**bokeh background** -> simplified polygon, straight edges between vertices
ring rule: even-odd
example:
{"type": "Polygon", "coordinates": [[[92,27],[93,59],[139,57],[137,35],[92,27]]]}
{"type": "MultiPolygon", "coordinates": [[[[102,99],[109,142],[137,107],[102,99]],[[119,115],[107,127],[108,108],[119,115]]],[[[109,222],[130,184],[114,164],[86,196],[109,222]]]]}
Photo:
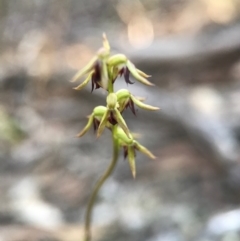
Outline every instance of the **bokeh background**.
{"type": "MultiPolygon", "coordinates": [[[[139,141],[149,148],[158,158],[153,161],[140,154],[137,155],[137,179],[133,180],[127,163],[121,156],[114,174],[101,191],[94,210],[93,231],[93,240],[100,241],[240,241],[240,31],[240,0],[100,0],[0,0],[0,241],[30,241],[34,240],[75,241],[82,240],[84,213],[90,193],[99,176],[103,173],[111,158],[111,142],[110,133],[106,131],[98,141],[91,131],[80,139],[74,138],[86,123],[86,117],[96,105],[105,105],[105,92],[99,89],[91,94],[89,87],[80,92],[73,90],[74,85],[69,81],[77,70],[84,66],[102,44],[102,33],[106,32],[114,52],[123,52],[142,70],[152,75],[151,81],[157,86],[149,88],[136,83],[128,87],[133,94],[146,97],[146,102],[161,107],[161,111],[155,113],[138,110],[136,117],[127,111],[125,117],[131,130],[139,134],[139,141]]],[[[117,82],[117,88],[128,88],[120,78],[117,82]]]]}

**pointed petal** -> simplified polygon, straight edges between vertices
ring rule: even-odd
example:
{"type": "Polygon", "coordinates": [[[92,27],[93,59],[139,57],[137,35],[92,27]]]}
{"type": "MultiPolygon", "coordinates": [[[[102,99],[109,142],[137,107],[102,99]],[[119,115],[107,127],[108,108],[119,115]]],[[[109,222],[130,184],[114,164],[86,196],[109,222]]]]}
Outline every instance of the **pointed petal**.
{"type": "Polygon", "coordinates": [[[160,110],[158,109],[160,108],[156,107],[149,105],[145,104],[136,98],[132,95],[131,96],[131,100],[139,107],[146,110],[152,110],[150,111],[160,110]]]}
{"type": "Polygon", "coordinates": [[[132,146],[128,146],[128,159],[129,165],[134,179],[136,176],[136,171],[135,158],[135,154],[134,147],[132,146]]]}
{"type": "Polygon", "coordinates": [[[147,148],[141,145],[141,144],[136,141],[135,142],[135,148],[139,151],[148,156],[149,158],[154,159],[156,158],[147,148]]]}
{"type": "Polygon", "coordinates": [[[92,70],[87,77],[81,84],[74,88],[76,90],[80,90],[86,86],[90,80],[92,76],[93,72],[92,70]]]}
{"type": "Polygon", "coordinates": [[[93,69],[94,65],[94,64],[97,60],[97,56],[96,56],[94,57],[90,60],[90,61],[84,68],[77,72],[73,78],[72,78],[71,82],[75,82],[76,81],[84,75],[86,74],[93,69]]]}
{"type": "Polygon", "coordinates": [[[101,135],[107,123],[110,112],[110,110],[106,110],[102,118],[97,131],[97,138],[101,135]]]}
{"type": "Polygon", "coordinates": [[[142,71],[138,69],[136,69],[137,71],[142,77],[147,78],[151,77],[151,75],[148,75],[142,71]]]}
{"type": "Polygon", "coordinates": [[[108,51],[110,51],[110,46],[109,42],[105,33],[103,33],[103,47],[108,51]]]}
{"type": "Polygon", "coordinates": [[[126,64],[129,70],[135,79],[142,83],[146,85],[153,86],[154,86],[154,84],[150,82],[145,78],[141,76],[135,67],[134,64],[133,64],[129,61],[127,61],[127,64],[126,64]]]}
{"type": "Polygon", "coordinates": [[[123,130],[130,139],[130,132],[127,126],[125,121],[118,110],[116,108],[113,112],[114,114],[114,116],[117,121],[119,125],[123,130]]]}
{"type": "Polygon", "coordinates": [[[89,119],[87,124],[80,133],[78,133],[77,137],[82,137],[90,128],[92,124],[94,119],[94,115],[92,114],[89,119]]]}

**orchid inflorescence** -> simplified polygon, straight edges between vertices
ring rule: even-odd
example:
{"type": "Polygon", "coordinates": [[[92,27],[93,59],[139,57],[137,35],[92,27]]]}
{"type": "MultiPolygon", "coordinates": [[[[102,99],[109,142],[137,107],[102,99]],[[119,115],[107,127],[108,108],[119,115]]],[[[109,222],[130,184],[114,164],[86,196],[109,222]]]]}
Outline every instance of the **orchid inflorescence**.
{"type": "MultiPolygon", "coordinates": [[[[123,150],[124,158],[127,158],[134,179],[136,175],[136,167],[135,163],[136,151],[139,151],[146,155],[150,158],[155,159],[155,156],[145,147],[141,145],[138,141],[134,139],[133,135],[130,131],[122,115],[122,114],[128,107],[135,116],[136,114],[135,106],[147,110],[154,111],[160,109],[157,107],[151,106],[144,103],[144,99],[134,96],[126,89],[122,89],[114,92],[114,84],[118,77],[123,76],[126,83],[129,84],[135,84],[130,79],[130,75],[132,76],[141,83],[150,86],[154,85],[146,79],[151,76],[136,68],[134,64],[123,54],[119,54],[111,55],[110,50],[110,46],[105,34],[103,34],[103,47],[99,49],[97,53],[89,62],[85,67],[76,73],[72,80],[73,83],[83,77],[86,79],[80,84],[73,89],[78,90],[82,90],[91,81],[91,91],[100,88],[107,90],[106,106],[98,106],[94,108],[92,112],[88,117],[88,121],[86,125],[77,136],[82,137],[92,126],[98,138],[100,137],[105,128],[109,129],[112,133],[114,145],[117,149],[122,148],[123,150]]],[[[109,176],[112,171],[112,166],[100,180],[94,192],[89,204],[86,220],[86,230],[87,234],[85,240],[90,240],[89,228],[90,222],[91,210],[97,193],[103,183],[109,176]]],[[[118,159],[118,150],[116,151],[117,155],[114,159],[118,159]]]]}

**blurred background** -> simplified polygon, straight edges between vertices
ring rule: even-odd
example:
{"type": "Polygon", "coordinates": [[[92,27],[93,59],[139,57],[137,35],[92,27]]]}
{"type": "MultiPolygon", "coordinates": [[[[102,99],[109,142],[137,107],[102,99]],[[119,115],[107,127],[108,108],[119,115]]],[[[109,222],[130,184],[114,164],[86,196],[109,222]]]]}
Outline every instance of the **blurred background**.
{"type": "MultiPolygon", "coordinates": [[[[136,118],[127,110],[125,117],[131,130],[140,134],[139,141],[150,149],[158,158],[153,161],[138,153],[137,158],[137,179],[133,180],[127,163],[121,156],[114,174],[101,191],[94,210],[93,227],[93,240],[104,241],[236,241],[240,240],[240,57],[240,0],[103,0],[99,1],[93,0],[0,0],[0,241],[46,240],[63,241],[82,240],[84,214],[89,196],[98,178],[103,173],[111,159],[111,139],[108,131],[97,141],[92,131],[80,139],[74,138],[86,123],[86,117],[96,105],[105,105],[105,92],[99,89],[90,94],[90,87],[80,92],[73,90],[74,85],[69,81],[76,72],[87,63],[102,44],[102,33],[106,32],[112,47],[113,53],[122,52],[143,71],[153,76],[149,79],[157,86],[149,88],[136,83],[128,87],[133,94],[146,97],[146,102],[162,109],[156,113],[138,110],[136,118]]],[[[123,79],[117,79],[117,88],[128,88],[123,79]]]]}

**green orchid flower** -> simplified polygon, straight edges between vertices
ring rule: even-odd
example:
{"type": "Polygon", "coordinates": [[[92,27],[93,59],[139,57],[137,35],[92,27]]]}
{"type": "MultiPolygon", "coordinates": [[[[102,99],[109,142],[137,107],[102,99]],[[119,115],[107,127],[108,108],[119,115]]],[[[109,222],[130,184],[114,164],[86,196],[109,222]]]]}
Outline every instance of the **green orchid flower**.
{"type": "Polygon", "coordinates": [[[120,126],[117,125],[113,127],[113,131],[114,137],[118,142],[120,147],[122,147],[124,152],[124,158],[128,158],[128,162],[134,179],[136,176],[136,165],[135,163],[136,151],[140,151],[141,152],[145,155],[152,159],[154,159],[156,158],[146,147],[142,146],[139,142],[134,139],[133,140],[133,136],[131,133],[128,137],[126,134],[122,129],[120,126]]]}
{"type": "Polygon", "coordinates": [[[116,92],[116,93],[119,106],[119,111],[122,112],[126,109],[129,108],[130,108],[133,114],[136,115],[135,107],[134,104],[138,106],[140,108],[147,110],[153,111],[160,110],[158,109],[160,108],[145,104],[138,98],[132,95],[129,91],[125,89],[122,89],[116,92]]]}
{"type": "Polygon", "coordinates": [[[107,63],[107,64],[113,68],[114,68],[115,76],[114,80],[116,79],[118,75],[121,76],[123,75],[126,83],[128,84],[132,84],[135,82],[131,82],[130,79],[130,74],[137,80],[143,84],[150,86],[153,86],[154,84],[148,81],[146,78],[151,77],[151,76],[136,68],[134,64],[129,60],[128,59],[125,55],[121,54],[117,54],[108,58],[107,63]]]}

